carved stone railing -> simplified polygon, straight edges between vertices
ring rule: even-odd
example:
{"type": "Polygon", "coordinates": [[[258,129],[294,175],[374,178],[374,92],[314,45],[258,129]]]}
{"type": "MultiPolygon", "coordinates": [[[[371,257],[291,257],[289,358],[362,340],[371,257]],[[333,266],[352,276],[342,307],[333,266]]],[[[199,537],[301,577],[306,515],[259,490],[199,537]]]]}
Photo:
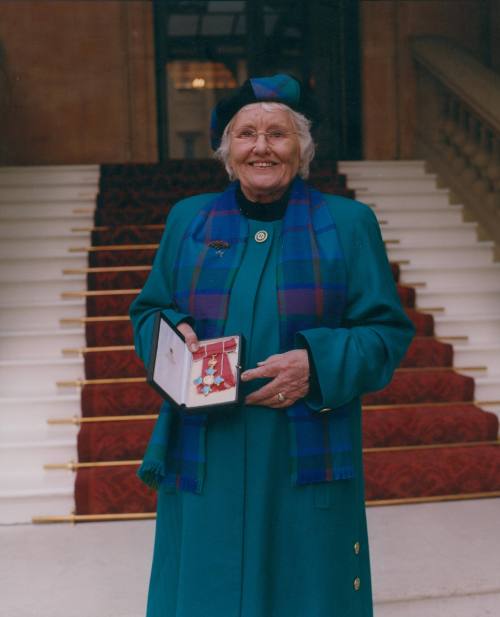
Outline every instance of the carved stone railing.
{"type": "Polygon", "coordinates": [[[417,119],[416,134],[417,138],[416,155],[426,159],[443,184],[450,187],[456,199],[465,205],[467,216],[478,221],[485,237],[491,237],[500,247],[500,75],[485,67],[471,55],[448,40],[429,37],[413,39],[412,49],[417,71],[417,119]]]}

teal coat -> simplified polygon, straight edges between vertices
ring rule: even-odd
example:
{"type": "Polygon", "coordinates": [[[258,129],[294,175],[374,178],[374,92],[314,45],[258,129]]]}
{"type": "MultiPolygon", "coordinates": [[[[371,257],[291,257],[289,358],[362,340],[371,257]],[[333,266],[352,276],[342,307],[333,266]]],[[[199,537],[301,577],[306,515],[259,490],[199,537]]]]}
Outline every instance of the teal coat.
{"type": "MultiPolygon", "coordinates": [[[[360,395],[386,386],[412,338],[413,329],[400,304],[375,216],[367,206],[345,198],[325,195],[338,230],[348,269],[348,301],[343,327],[333,330],[325,328],[308,329],[296,337],[299,345],[309,348],[317,383],[306,402],[315,410],[335,414],[335,408],[357,398],[358,404],[351,418],[356,475],[355,479],[299,487],[291,486],[289,468],[288,419],[282,410],[247,405],[211,416],[206,439],[207,467],[202,495],[159,489],[154,553],[149,592],[147,617],[369,617],[373,614],[363,484],[360,395]]],[[[276,268],[281,221],[267,222],[249,220],[249,241],[232,289],[225,334],[242,333],[247,341],[245,367],[250,368],[279,350],[276,268]],[[268,240],[259,244],[253,239],[256,231],[267,230],[268,240]]],[[[131,308],[137,353],[148,362],[154,314],[161,309],[175,324],[188,317],[169,308],[172,297],[172,270],[183,233],[193,216],[214,195],[202,195],[183,200],[172,210],[150,276],[131,308]]]]}

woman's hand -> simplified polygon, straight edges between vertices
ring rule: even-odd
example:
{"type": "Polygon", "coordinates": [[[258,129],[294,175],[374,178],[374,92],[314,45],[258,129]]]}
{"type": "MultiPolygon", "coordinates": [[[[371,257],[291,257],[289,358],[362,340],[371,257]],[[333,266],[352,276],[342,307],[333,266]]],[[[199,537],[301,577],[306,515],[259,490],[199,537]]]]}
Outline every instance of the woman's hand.
{"type": "Polygon", "coordinates": [[[258,363],[257,368],[244,371],[241,376],[242,381],[248,381],[258,378],[275,378],[261,388],[246,397],[245,403],[249,405],[258,405],[276,408],[285,408],[290,406],[299,399],[307,395],[309,388],[309,362],[307,350],[301,349],[270,356],[264,361],[258,363]]]}
{"type": "Polygon", "coordinates": [[[182,322],[177,325],[177,330],[179,330],[184,337],[187,345],[190,351],[193,352],[197,351],[199,347],[197,336],[191,326],[186,322],[182,322]]]}

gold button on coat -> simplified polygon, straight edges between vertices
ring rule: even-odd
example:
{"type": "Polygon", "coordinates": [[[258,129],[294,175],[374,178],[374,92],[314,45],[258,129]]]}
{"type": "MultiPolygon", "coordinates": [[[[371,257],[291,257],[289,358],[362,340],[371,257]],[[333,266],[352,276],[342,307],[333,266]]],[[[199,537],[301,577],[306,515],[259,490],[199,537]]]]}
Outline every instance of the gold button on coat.
{"type": "Polygon", "coordinates": [[[254,238],[256,242],[261,243],[265,242],[268,238],[268,232],[265,230],[261,230],[256,232],[254,238]]]}
{"type": "Polygon", "coordinates": [[[354,552],[357,556],[360,552],[360,543],[356,541],[353,547],[354,552]]]}
{"type": "Polygon", "coordinates": [[[353,582],[353,586],[355,591],[359,591],[361,584],[360,578],[358,577],[356,577],[353,582]]]}

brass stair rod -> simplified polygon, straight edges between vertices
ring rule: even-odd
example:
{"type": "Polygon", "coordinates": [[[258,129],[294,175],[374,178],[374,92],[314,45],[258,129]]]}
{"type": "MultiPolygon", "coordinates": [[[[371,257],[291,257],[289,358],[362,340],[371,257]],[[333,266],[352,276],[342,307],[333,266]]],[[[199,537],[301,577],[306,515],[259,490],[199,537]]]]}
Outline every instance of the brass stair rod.
{"type": "Polygon", "coordinates": [[[110,461],[88,462],[77,462],[71,461],[67,463],[44,464],[43,468],[46,470],[68,470],[73,471],[80,469],[102,467],[111,467],[134,466],[139,466],[142,462],[142,460],[131,460],[127,461],[110,461]]]}
{"type": "MultiPolygon", "coordinates": [[[[500,440],[495,440],[468,442],[457,442],[428,444],[376,447],[363,448],[362,453],[378,453],[429,450],[433,449],[454,448],[470,448],[480,446],[496,446],[500,445],[500,440]]],[[[136,466],[142,464],[142,460],[125,460],[105,461],[77,462],[71,461],[67,463],[45,464],[43,469],[50,470],[54,470],[65,469],[73,471],[79,469],[105,467],[136,466]]]]}
{"type": "MultiPolygon", "coordinates": [[[[114,316],[96,316],[92,317],[70,318],[63,318],[59,320],[61,324],[86,323],[104,321],[125,320],[129,320],[129,315],[116,315],[114,316]]],[[[445,309],[441,307],[436,307],[432,308],[416,308],[415,310],[420,313],[431,312],[443,312],[445,309]]],[[[435,337],[441,339],[460,338],[462,337],[435,337]]]]}
{"type": "Polygon", "coordinates": [[[423,335],[416,335],[413,339],[414,342],[416,340],[429,341],[433,340],[437,341],[441,341],[454,340],[464,341],[468,340],[469,336],[457,335],[444,336],[428,335],[429,336],[423,335]]]}
{"type": "Polygon", "coordinates": [[[76,247],[71,247],[67,250],[70,252],[86,252],[109,251],[115,251],[138,250],[155,250],[159,247],[159,243],[153,243],[149,244],[141,244],[119,245],[104,245],[98,246],[76,247]]]}
{"type": "Polygon", "coordinates": [[[97,231],[95,232],[103,231],[107,231],[113,229],[123,229],[136,228],[152,230],[160,230],[165,228],[165,224],[142,224],[136,225],[130,224],[128,225],[120,225],[112,227],[108,226],[96,226],[92,227],[72,228],[71,229],[72,232],[90,232],[97,231]]]}
{"type": "Polygon", "coordinates": [[[148,414],[144,414],[120,416],[102,416],[84,417],[74,416],[70,418],[49,418],[46,422],[50,425],[76,425],[97,423],[114,422],[140,421],[143,420],[154,420],[158,418],[158,413],[152,413],[148,414]]]}
{"type": "Polygon", "coordinates": [[[424,367],[407,367],[397,368],[395,372],[412,372],[435,371],[456,371],[454,372],[463,371],[480,371],[487,370],[487,366],[428,366],[424,367]]]}
{"type": "Polygon", "coordinates": [[[122,289],[100,290],[93,290],[89,291],[87,290],[62,292],[61,297],[65,299],[73,298],[90,297],[95,297],[117,295],[127,295],[136,294],[140,293],[141,289],[137,288],[135,289],[122,289]]]}
{"type": "Polygon", "coordinates": [[[500,445],[500,441],[498,440],[492,440],[468,442],[454,442],[446,443],[426,444],[412,445],[398,446],[376,447],[363,448],[363,453],[370,453],[393,452],[399,451],[422,450],[445,448],[474,447],[484,445],[489,445],[496,446],[500,445]]]}
{"type": "Polygon", "coordinates": [[[84,515],[75,515],[73,514],[64,516],[38,516],[32,517],[32,523],[37,524],[75,523],[92,522],[106,522],[117,521],[140,520],[148,520],[156,518],[156,512],[150,512],[148,513],[123,513],[106,514],[84,515]]]}
{"type": "MultiPolygon", "coordinates": [[[[77,323],[83,323],[87,321],[97,321],[104,320],[108,321],[115,320],[128,320],[129,316],[114,316],[112,317],[77,318],[61,319],[60,322],[77,323]]],[[[468,340],[468,336],[451,336],[437,337],[433,335],[431,336],[417,336],[412,340],[431,340],[442,341],[453,340],[464,341],[468,340]]],[[[109,347],[88,347],[80,349],[68,349],[63,351],[73,352],[90,351],[96,351],[94,350],[105,351],[114,349],[118,346],[113,346],[109,347]]],[[[120,346],[120,349],[130,348],[134,346],[120,346]]]]}
{"type": "Polygon", "coordinates": [[[122,346],[115,345],[117,346],[95,347],[76,348],[66,349],[62,350],[63,355],[69,356],[76,355],[82,355],[88,353],[106,352],[123,351],[131,351],[135,350],[134,345],[120,345],[122,346]]]}
{"type": "Polygon", "coordinates": [[[424,406],[433,407],[440,407],[452,405],[474,405],[479,407],[496,405],[500,405],[500,401],[484,401],[472,400],[470,401],[456,401],[434,402],[403,403],[401,404],[386,404],[364,405],[362,406],[363,411],[375,411],[387,409],[402,408],[412,408],[424,406]]]}
{"type": "Polygon", "coordinates": [[[84,379],[79,380],[57,381],[56,384],[59,387],[81,387],[87,385],[107,385],[123,383],[146,383],[146,377],[127,377],[125,378],[107,378],[90,380],[84,379]]]}
{"type": "MultiPolygon", "coordinates": [[[[433,337],[438,341],[449,341],[447,340],[454,341],[468,341],[470,337],[466,336],[456,335],[451,335],[449,336],[445,336],[433,337]]],[[[423,337],[414,337],[417,338],[425,338],[423,337]]]]}
{"type": "MultiPolygon", "coordinates": [[[[70,418],[48,418],[47,423],[51,425],[66,425],[71,424],[78,425],[88,423],[111,422],[119,422],[147,420],[154,420],[158,417],[158,413],[151,412],[151,413],[110,416],[92,416],[86,417],[74,416],[70,418]]],[[[395,404],[385,405],[362,405],[363,412],[378,411],[399,408],[412,408],[424,406],[438,407],[442,407],[451,405],[464,404],[474,405],[478,407],[485,407],[495,405],[500,405],[500,401],[465,401],[443,402],[395,404]]]]}
{"type": "MultiPolygon", "coordinates": [[[[87,379],[76,380],[60,381],[56,382],[57,386],[62,387],[80,387],[86,385],[99,385],[123,383],[142,383],[146,382],[146,377],[126,377],[124,378],[87,379]]],[[[427,368],[414,368],[398,369],[395,371],[406,372],[419,372],[433,370],[433,371],[438,370],[441,372],[448,371],[453,372],[457,372],[461,370],[474,371],[482,371],[486,370],[486,367],[464,367],[460,368],[454,367],[429,367],[427,368]]]]}
{"type": "Polygon", "coordinates": [[[70,291],[61,293],[61,297],[65,299],[80,297],[99,297],[104,296],[125,295],[129,295],[136,294],[140,293],[141,289],[114,289],[112,290],[102,290],[88,291],[84,290],[80,291],[70,291]]]}
{"type": "Polygon", "coordinates": [[[458,501],[463,501],[477,499],[496,498],[500,497],[500,491],[493,491],[489,492],[467,493],[458,494],[438,495],[434,496],[420,497],[401,498],[377,500],[366,500],[364,504],[368,507],[404,505],[458,501]]]}
{"type": "MultiPolygon", "coordinates": [[[[70,252],[85,252],[108,251],[121,250],[119,251],[132,250],[155,250],[159,247],[159,243],[153,243],[149,244],[140,244],[118,245],[105,245],[81,247],[71,247],[67,250],[70,252]]],[[[397,239],[388,239],[384,240],[384,244],[398,244],[401,242],[397,239]]]]}
{"type": "Polygon", "coordinates": [[[487,366],[429,366],[427,367],[409,367],[397,368],[395,372],[412,372],[435,371],[444,372],[452,371],[456,372],[465,371],[483,371],[487,370],[487,366]]]}
{"type": "Polygon", "coordinates": [[[103,273],[113,273],[128,272],[143,271],[147,271],[151,270],[152,266],[150,265],[138,265],[134,266],[126,266],[104,267],[83,268],[79,269],[62,269],[63,274],[71,275],[78,274],[103,273]]]}
{"type": "MultiPolygon", "coordinates": [[[[135,520],[152,520],[156,519],[156,512],[142,512],[138,513],[89,514],[83,515],[79,515],[73,514],[69,515],[39,516],[32,517],[32,524],[84,523],[99,522],[130,521],[135,520]]],[[[444,502],[494,498],[500,497],[500,491],[487,492],[452,494],[423,497],[400,498],[377,500],[365,500],[366,507],[379,507],[444,502]]]]}
{"type": "Polygon", "coordinates": [[[103,322],[118,321],[130,321],[129,315],[115,315],[113,316],[99,316],[91,317],[69,318],[61,318],[59,321],[61,325],[67,325],[93,323],[103,322]]]}

